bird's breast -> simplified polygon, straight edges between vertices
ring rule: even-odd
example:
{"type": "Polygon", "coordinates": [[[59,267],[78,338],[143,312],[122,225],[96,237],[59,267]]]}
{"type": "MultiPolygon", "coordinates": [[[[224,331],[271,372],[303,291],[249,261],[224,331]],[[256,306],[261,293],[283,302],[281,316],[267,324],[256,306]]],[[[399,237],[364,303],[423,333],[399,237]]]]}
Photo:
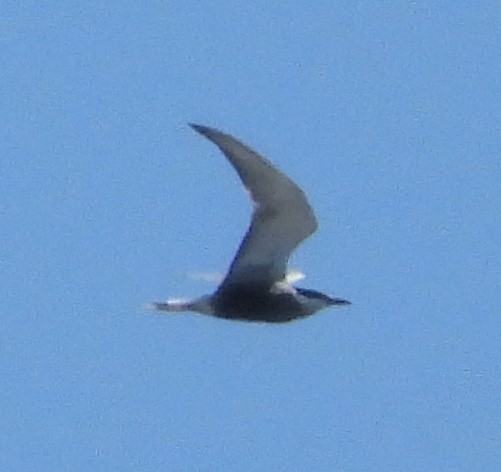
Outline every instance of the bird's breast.
{"type": "Polygon", "coordinates": [[[216,316],[225,318],[267,322],[286,322],[304,316],[301,303],[296,298],[293,292],[289,291],[281,291],[273,290],[269,287],[255,286],[246,286],[238,285],[217,292],[213,300],[216,316]]]}

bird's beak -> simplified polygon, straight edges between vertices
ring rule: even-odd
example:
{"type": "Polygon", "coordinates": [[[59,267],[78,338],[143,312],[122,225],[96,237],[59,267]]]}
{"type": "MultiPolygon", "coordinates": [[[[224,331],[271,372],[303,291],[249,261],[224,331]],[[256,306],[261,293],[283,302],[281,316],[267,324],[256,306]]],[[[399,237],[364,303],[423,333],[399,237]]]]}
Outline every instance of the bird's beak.
{"type": "Polygon", "coordinates": [[[351,305],[351,302],[347,300],[339,298],[331,298],[330,300],[330,304],[335,305],[341,306],[342,305],[351,305]]]}

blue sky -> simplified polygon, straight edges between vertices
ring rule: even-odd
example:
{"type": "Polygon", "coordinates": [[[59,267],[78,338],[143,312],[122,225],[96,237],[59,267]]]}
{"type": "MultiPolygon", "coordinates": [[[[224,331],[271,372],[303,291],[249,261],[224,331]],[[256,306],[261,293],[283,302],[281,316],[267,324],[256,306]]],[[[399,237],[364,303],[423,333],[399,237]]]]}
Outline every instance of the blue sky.
{"type": "Polygon", "coordinates": [[[501,272],[500,11],[498,2],[186,2],[3,2],[0,14],[1,75],[0,154],[0,274],[2,325],[0,337],[0,469],[25,471],[322,471],[497,471],[501,462],[501,272]],[[250,206],[234,172],[217,150],[185,125],[190,121],[227,130],[263,153],[304,188],[319,217],[320,230],[299,249],[291,263],[308,275],[299,285],[350,299],[354,305],[283,326],[245,324],[186,314],[160,316],[142,311],[144,303],[173,296],[196,296],[214,288],[187,276],[191,271],[224,272],[249,222],[250,206]]]}

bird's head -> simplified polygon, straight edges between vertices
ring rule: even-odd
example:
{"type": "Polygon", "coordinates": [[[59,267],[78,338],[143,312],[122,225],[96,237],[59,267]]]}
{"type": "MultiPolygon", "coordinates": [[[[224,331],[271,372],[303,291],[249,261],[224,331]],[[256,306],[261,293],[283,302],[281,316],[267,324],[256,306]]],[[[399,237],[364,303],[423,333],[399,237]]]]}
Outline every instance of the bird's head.
{"type": "Polygon", "coordinates": [[[312,311],[313,312],[333,306],[344,306],[349,305],[352,303],[345,299],[332,297],[317,291],[309,289],[297,288],[296,289],[297,294],[301,296],[305,304],[305,305],[309,306],[312,311]]]}

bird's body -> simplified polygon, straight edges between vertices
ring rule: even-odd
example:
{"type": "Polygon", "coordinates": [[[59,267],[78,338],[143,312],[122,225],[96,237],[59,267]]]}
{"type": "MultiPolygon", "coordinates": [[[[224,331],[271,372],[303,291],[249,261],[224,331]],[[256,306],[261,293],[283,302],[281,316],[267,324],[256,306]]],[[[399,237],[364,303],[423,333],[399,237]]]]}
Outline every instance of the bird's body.
{"type": "Polygon", "coordinates": [[[190,126],[215,143],[226,156],[237,172],[244,185],[249,191],[255,206],[252,221],[226,276],[214,294],[189,301],[175,300],[153,304],[152,308],[161,311],[190,311],[228,319],[263,322],[285,322],[308,316],[329,306],[350,304],[347,300],[333,298],[316,291],[293,287],[287,280],[287,264],[291,253],[301,242],[317,229],[317,220],[302,190],[285,175],[273,167],[271,163],[234,138],[215,129],[197,125],[190,126]]]}

